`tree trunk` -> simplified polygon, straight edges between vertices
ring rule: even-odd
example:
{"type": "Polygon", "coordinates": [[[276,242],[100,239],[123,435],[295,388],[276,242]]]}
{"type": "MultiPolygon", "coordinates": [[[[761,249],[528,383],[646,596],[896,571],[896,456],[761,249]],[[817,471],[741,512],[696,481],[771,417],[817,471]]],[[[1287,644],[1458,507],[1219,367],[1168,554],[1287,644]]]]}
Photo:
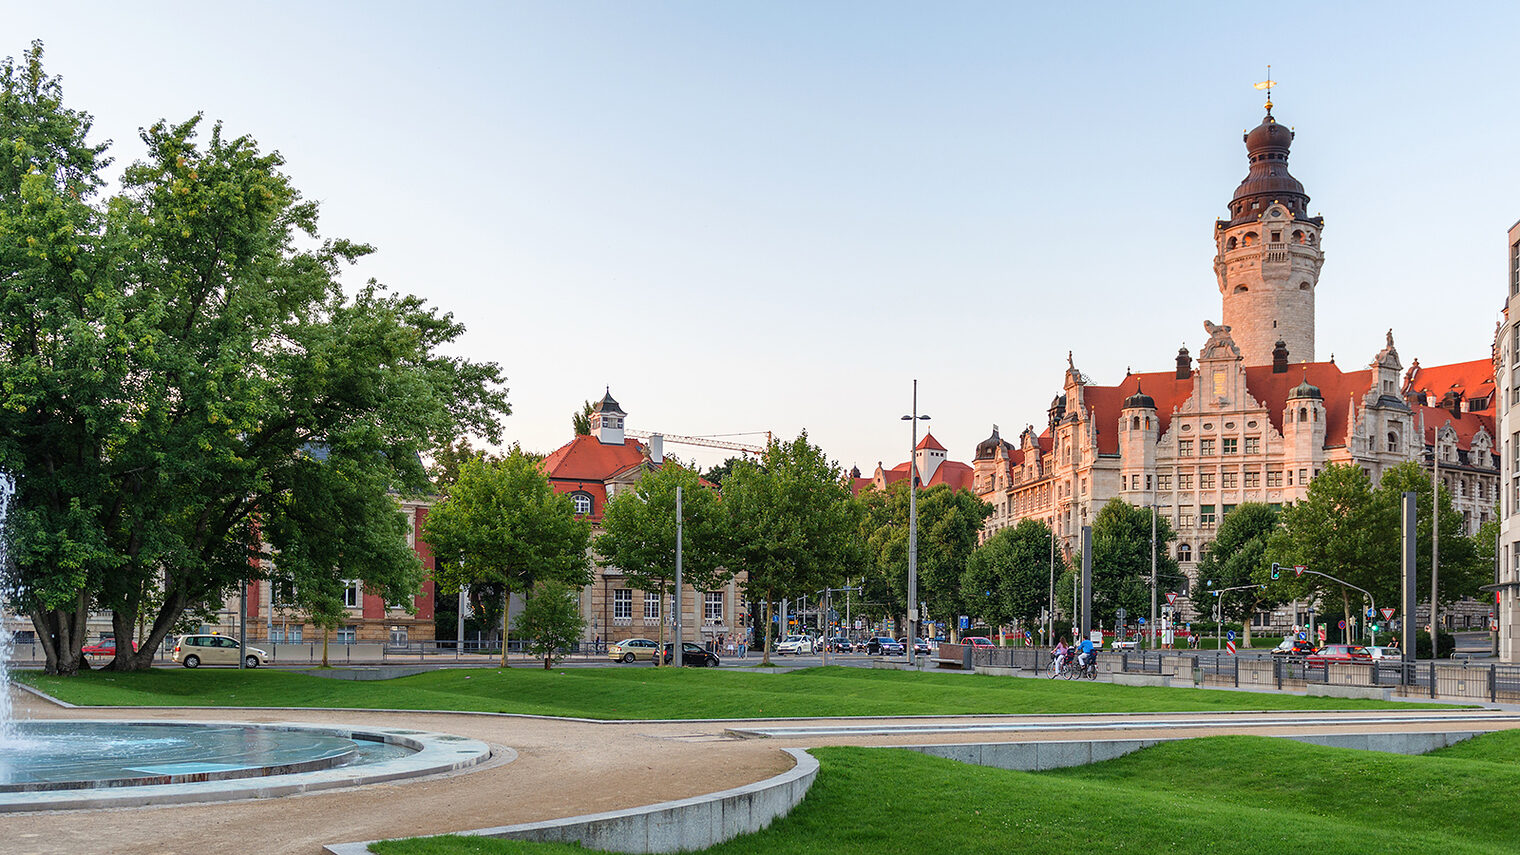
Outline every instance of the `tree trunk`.
{"type": "MultiPolygon", "coordinates": [[[[130,650],[130,644],[124,649],[118,639],[117,655],[108,666],[109,670],[124,672],[145,671],[152,667],[157,650],[169,636],[169,630],[182,616],[188,598],[180,591],[176,590],[167,594],[155,617],[146,637],[135,652],[130,650]]],[[[136,623],[137,616],[113,612],[113,628],[120,623],[136,623]]]]}
{"type": "Polygon", "coordinates": [[[770,665],[770,650],[771,630],[773,615],[772,591],[766,591],[764,630],[762,640],[762,665],[770,665]]]}
{"type": "Polygon", "coordinates": [[[329,668],[329,645],[330,629],[324,626],[323,631],[321,668],[329,668]]]}
{"type": "Polygon", "coordinates": [[[504,583],[503,588],[502,637],[500,668],[508,668],[508,617],[510,598],[510,590],[504,583]]]}
{"type": "Polygon", "coordinates": [[[1242,621],[1242,632],[1243,648],[1249,648],[1252,646],[1251,641],[1251,616],[1255,611],[1255,602],[1253,601],[1247,605],[1246,614],[1242,621]]]}
{"type": "Polygon", "coordinates": [[[32,612],[32,619],[47,660],[46,673],[64,676],[76,676],[80,670],[89,670],[90,666],[83,654],[88,616],[88,596],[82,591],[77,595],[73,610],[58,609],[32,612]]]}

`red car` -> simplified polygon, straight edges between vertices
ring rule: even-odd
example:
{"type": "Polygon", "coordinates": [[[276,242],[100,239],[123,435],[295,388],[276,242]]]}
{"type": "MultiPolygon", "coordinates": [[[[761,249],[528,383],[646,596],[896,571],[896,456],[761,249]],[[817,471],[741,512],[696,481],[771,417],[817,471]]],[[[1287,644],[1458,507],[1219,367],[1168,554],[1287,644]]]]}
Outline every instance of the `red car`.
{"type": "Polygon", "coordinates": [[[1339,644],[1330,644],[1321,647],[1305,658],[1306,664],[1317,665],[1333,662],[1372,662],[1371,653],[1364,647],[1359,645],[1339,644]]]}
{"type": "Polygon", "coordinates": [[[969,645],[976,648],[994,648],[995,646],[987,637],[973,636],[971,637],[966,637],[961,640],[961,644],[969,645]]]}
{"type": "MultiPolygon", "coordinates": [[[[116,643],[114,639],[108,638],[100,641],[95,644],[82,647],[82,653],[86,655],[108,658],[116,656],[116,643]]],[[[135,651],[139,648],[135,640],[132,644],[132,649],[135,651]]]]}

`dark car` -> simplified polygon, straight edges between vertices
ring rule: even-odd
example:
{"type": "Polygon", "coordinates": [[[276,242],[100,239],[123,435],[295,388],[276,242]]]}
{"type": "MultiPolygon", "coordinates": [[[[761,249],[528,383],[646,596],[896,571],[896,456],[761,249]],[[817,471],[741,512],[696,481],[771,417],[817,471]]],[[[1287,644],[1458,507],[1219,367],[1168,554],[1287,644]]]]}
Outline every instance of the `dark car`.
{"type": "Polygon", "coordinates": [[[1270,652],[1274,656],[1282,656],[1291,659],[1301,659],[1315,652],[1315,645],[1307,640],[1294,640],[1279,645],[1270,652]]]}
{"type": "Polygon", "coordinates": [[[840,653],[849,653],[853,651],[854,646],[848,638],[840,637],[835,637],[828,640],[828,648],[831,652],[840,653]]]}
{"type": "MultiPolygon", "coordinates": [[[[716,667],[720,665],[720,661],[718,657],[701,646],[690,642],[684,642],[682,646],[682,665],[697,667],[716,667]]],[[[672,657],[672,643],[667,642],[664,647],[663,660],[664,664],[671,665],[672,657]]]]}
{"type": "MultiPolygon", "coordinates": [[[[928,656],[930,652],[930,648],[927,640],[923,638],[918,638],[914,640],[914,650],[916,654],[928,656]]],[[[907,639],[905,638],[898,641],[906,647],[907,639]]]]}
{"type": "Polygon", "coordinates": [[[906,650],[901,643],[891,638],[885,637],[877,637],[869,640],[865,646],[867,655],[889,656],[904,655],[906,650]]]}
{"type": "MultiPolygon", "coordinates": [[[[82,647],[82,653],[89,656],[108,657],[114,657],[116,654],[116,641],[112,638],[107,638],[101,640],[95,644],[82,647]]],[[[139,648],[135,640],[132,644],[132,649],[135,651],[139,648]]]]}

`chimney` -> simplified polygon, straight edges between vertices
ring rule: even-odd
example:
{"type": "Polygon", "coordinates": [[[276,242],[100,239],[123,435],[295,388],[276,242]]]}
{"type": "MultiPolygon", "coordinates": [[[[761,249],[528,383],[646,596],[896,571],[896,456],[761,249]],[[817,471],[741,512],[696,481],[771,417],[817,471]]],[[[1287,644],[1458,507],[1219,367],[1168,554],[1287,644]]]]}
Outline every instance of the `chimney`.
{"type": "Polygon", "coordinates": [[[652,434],[649,438],[649,459],[652,464],[658,465],[663,463],[663,436],[659,434],[652,434]]]}
{"type": "Polygon", "coordinates": [[[1276,343],[1273,353],[1272,373],[1277,374],[1282,373],[1286,373],[1288,368],[1288,351],[1284,341],[1279,339],[1276,343]]]}
{"type": "Polygon", "coordinates": [[[1185,346],[1179,349],[1176,360],[1176,379],[1189,379],[1192,373],[1190,353],[1185,346]]]}

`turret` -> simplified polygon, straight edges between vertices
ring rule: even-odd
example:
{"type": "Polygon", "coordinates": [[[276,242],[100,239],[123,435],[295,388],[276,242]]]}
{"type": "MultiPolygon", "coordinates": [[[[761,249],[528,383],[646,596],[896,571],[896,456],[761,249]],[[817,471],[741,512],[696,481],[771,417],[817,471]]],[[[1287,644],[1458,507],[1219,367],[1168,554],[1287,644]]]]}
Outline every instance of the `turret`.
{"type": "Polygon", "coordinates": [[[594,406],[590,419],[591,432],[601,444],[623,445],[625,441],[624,434],[624,420],[627,414],[621,410],[620,406],[610,394],[610,387],[607,387],[605,397],[594,406]]]}
{"type": "Polygon", "coordinates": [[[1136,393],[1128,397],[1123,403],[1118,428],[1122,464],[1120,491],[1127,502],[1139,506],[1153,503],[1156,446],[1159,432],[1159,421],[1155,400],[1143,392],[1137,383],[1136,393]]]}

